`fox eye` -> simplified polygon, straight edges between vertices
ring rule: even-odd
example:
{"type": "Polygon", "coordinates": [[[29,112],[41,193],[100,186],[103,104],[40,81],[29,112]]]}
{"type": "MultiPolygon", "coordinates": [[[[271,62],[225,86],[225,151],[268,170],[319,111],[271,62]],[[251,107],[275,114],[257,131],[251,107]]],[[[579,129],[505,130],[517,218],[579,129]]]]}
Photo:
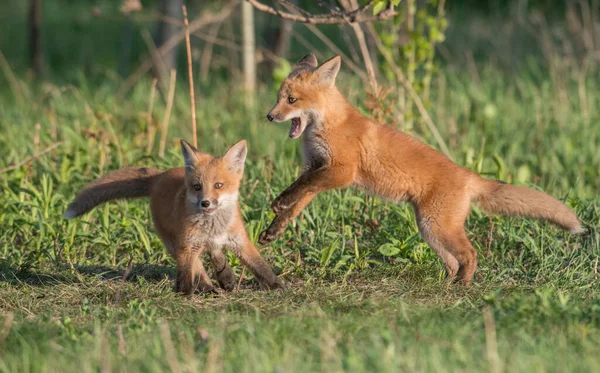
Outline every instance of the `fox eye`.
{"type": "Polygon", "coordinates": [[[292,97],[288,97],[288,102],[291,104],[295,103],[297,100],[297,98],[292,97]]]}
{"type": "Polygon", "coordinates": [[[194,190],[199,191],[202,189],[202,185],[198,183],[197,183],[193,185],[194,190]]]}
{"type": "Polygon", "coordinates": [[[215,182],[214,188],[217,189],[221,189],[223,187],[223,183],[217,182],[216,184],[215,182]]]}

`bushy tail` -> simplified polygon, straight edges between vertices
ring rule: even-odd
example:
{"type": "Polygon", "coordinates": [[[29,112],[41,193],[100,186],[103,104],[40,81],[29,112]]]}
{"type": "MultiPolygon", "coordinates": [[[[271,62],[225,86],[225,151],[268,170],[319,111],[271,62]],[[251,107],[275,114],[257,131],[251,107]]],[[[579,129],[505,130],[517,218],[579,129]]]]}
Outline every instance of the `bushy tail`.
{"type": "Polygon", "coordinates": [[[157,169],[147,168],[124,168],[111,172],[87,185],[76,197],[70,204],[63,217],[68,219],[77,217],[89,211],[95,207],[103,203],[111,200],[142,197],[149,196],[151,186],[156,179],[163,171],[157,169]]]}
{"type": "Polygon", "coordinates": [[[564,203],[549,195],[529,188],[511,185],[492,180],[483,179],[477,175],[474,183],[475,187],[475,191],[474,202],[487,211],[504,215],[515,216],[521,216],[547,220],[572,233],[579,233],[583,231],[580,223],[574,212],[567,207],[564,203]]]}

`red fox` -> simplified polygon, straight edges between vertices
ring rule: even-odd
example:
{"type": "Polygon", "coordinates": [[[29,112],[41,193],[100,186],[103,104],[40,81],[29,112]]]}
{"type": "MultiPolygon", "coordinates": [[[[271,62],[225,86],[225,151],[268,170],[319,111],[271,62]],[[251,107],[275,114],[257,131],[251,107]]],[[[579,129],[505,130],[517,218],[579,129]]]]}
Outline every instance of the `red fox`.
{"type": "Polygon", "coordinates": [[[274,289],[284,287],[248,237],[238,204],[238,192],[247,153],[246,141],[242,140],[233,146],[221,157],[215,157],[201,152],[181,139],[181,146],[186,168],[175,168],[165,171],[149,168],[125,168],[111,172],[85,187],[71,203],[64,214],[64,218],[74,218],[107,201],[126,198],[149,197],[152,215],[156,229],[163,243],[177,264],[177,273],[175,291],[190,294],[197,290],[201,292],[211,292],[215,291],[202,263],[202,253],[209,252],[218,282],[223,289],[232,290],[235,284],[235,277],[223,250],[227,247],[252,270],[262,289],[274,289]]]}
{"type": "Polygon", "coordinates": [[[487,179],[455,164],[442,154],[411,136],[363,116],[346,99],[334,84],[342,59],[337,55],[319,66],[314,54],[308,54],[299,61],[279,89],[276,106],[267,114],[268,121],[279,122],[291,120],[290,139],[301,137],[305,170],[296,181],[272,202],[272,208],[276,215],[270,226],[260,235],[259,242],[265,244],[273,241],[317,194],[327,190],[352,186],[358,187],[393,201],[407,201],[413,206],[421,235],[428,244],[443,260],[449,277],[466,285],[471,283],[477,264],[477,253],[470,243],[464,229],[464,223],[470,211],[470,203],[474,202],[488,212],[545,219],[573,233],[581,232],[582,228],[575,214],[560,201],[542,192],[487,179]]]}

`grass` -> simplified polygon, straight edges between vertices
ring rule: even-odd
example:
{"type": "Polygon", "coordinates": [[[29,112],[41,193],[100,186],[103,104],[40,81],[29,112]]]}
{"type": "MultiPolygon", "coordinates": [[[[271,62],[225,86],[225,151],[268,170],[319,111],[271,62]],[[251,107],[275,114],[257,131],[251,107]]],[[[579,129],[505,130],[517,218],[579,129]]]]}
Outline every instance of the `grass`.
{"type": "MultiPolygon", "coordinates": [[[[600,133],[597,129],[600,77],[593,66],[585,72],[570,64],[524,63],[509,73],[485,61],[476,70],[445,66],[432,86],[431,101],[426,103],[456,162],[488,177],[538,188],[566,201],[589,229],[585,235],[572,236],[542,221],[488,216],[475,208],[467,223],[468,234],[480,254],[480,264],[473,287],[448,286],[442,263],[420,238],[411,207],[392,204],[354,190],[339,190],[321,194],[273,245],[263,248],[263,255],[288,285],[284,292],[259,292],[246,271],[239,290],[214,296],[181,297],[172,292],[174,265],[154,233],[146,200],[109,203],[78,220],[68,221],[60,217],[69,201],[84,184],[107,171],[131,164],[167,168],[182,165],[177,138],[191,139],[187,85],[180,80],[175,96],[165,159],[157,156],[159,135],[151,144],[152,152],[146,153],[150,82],[140,81],[125,98],[116,96],[123,81],[103,66],[111,61],[100,60],[84,73],[76,69],[43,83],[30,82],[17,68],[18,86],[0,91],[0,170],[62,141],[56,149],[12,171],[0,174],[0,372],[111,371],[203,371],[208,372],[291,371],[470,371],[599,371],[600,337],[599,231],[600,203],[600,133]]],[[[247,138],[250,152],[241,193],[242,207],[251,238],[255,241],[272,217],[268,205],[301,171],[300,143],[287,139],[287,124],[276,126],[262,119],[274,102],[276,87],[267,81],[258,92],[256,110],[245,110],[244,99],[231,82],[214,78],[197,89],[198,140],[200,149],[218,154],[240,138],[247,138]]],[[[350,75],[343,75],[340,83],[352,102],[364,108],[365,93],[350,75]]],[[[418,124],[405,130],[435,146],[432,136],[418,124]]],[[[157,98],[150,126],[161,122],[165,108],[164,101],[157,98]]],[[[230,255],[230,261],[239,278],[243,271],[239,261],[230,255]]]]}

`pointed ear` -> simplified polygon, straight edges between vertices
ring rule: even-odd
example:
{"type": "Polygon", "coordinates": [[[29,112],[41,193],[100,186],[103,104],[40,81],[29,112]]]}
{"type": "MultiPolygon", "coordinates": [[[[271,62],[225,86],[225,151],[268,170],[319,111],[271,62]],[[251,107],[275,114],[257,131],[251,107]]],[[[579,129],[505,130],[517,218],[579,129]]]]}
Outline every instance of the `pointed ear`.
{"type": "Polygon", "coordinates": [[[321,66],[319,66],[315,72],[320,82],[326,85],[331,86],[335,85],[335,80],[341,66],[341,56],[336,56],[324,62],[321,66]]]}
{"type": "Polygon", "coordinates": [[[311,68],[316,68],[318,65],[317,59],[315,55],[311,53],[310,53],[306,55],[299,61],[296,63],[295,68],[303,67],[307,66],[311,68]]]}
{"type": "Polygon", "coordinates": [[[228,164],[230,169],[237,172],[243,172],[245,160],[247,155],[247,147],[246,140],[241,140],[230,148],[223,157],[228,164]]]}
{"type": "Polygon", "coordinates": [[[182,139],[180,140],[182,153],[185,163],[185,167],[187,171],[187,169],[194,170],[197,164],[199,151],[193,146],[182,139]]]}

